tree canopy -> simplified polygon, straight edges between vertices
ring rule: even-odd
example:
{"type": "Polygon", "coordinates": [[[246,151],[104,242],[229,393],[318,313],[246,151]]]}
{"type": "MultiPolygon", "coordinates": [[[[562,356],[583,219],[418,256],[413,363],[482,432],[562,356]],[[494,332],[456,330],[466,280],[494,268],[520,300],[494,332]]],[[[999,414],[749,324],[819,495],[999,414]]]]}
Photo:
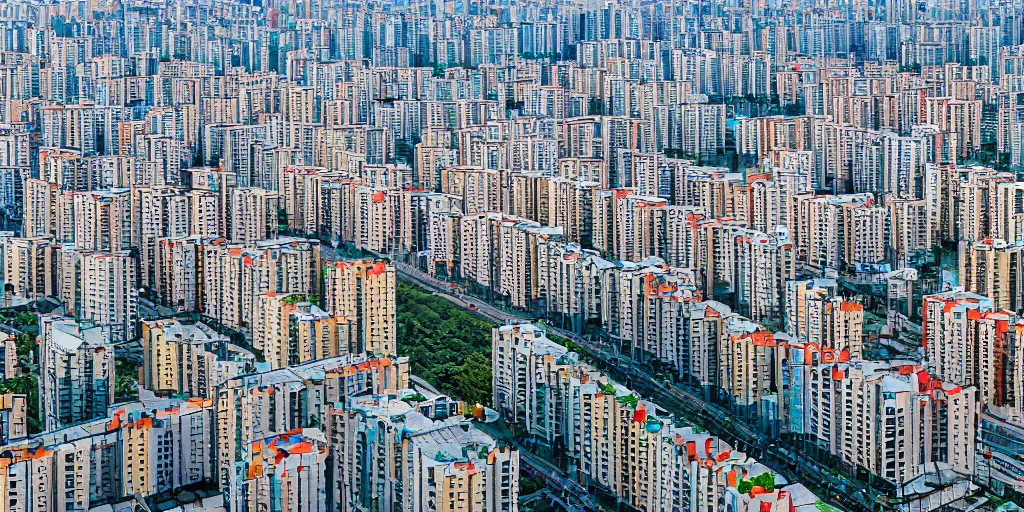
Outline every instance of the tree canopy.
{"type": "Polygon", "coordinates": [[[433,385],[440,391],[471,404],[477,403],[491,405],[491,331],[493,324],[463,310],[443,297],[438,297],[400,281],[397,291],[397,331],[399,355],[409,356],[412,372],[433,385]]]}

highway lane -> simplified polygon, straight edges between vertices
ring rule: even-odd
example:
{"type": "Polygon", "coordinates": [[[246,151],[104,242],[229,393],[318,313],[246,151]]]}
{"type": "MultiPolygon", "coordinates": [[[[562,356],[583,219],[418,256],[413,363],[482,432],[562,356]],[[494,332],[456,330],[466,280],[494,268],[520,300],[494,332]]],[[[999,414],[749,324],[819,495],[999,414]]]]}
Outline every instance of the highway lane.
{"type": "Polygon", "coordinates": [[[479,423],[478,426],[493,437],[502,439],[519,450],[521,461],[535,470],[535,474],[547,480],[549,484],[564,496],[578,503],[571,507],[565,507],[571,510],[604,510],[604,507],[599,504],[582,484],[566,476],[562,470],[547,460],[534,454],[518,442],[503,426],[492,423],[479,423]]]}

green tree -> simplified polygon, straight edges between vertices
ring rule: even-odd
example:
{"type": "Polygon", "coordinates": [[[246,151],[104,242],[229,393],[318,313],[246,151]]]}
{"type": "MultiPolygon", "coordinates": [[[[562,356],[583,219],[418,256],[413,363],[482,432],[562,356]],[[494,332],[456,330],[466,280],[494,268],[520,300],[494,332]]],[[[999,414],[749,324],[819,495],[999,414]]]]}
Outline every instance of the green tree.
{"type": "Polygon", "coordinates": [[[764,488],[766,491],[771,492],[774,490],[775,482],[775,475],[770,472],[766,472],[758,475],[752,478],[753,485],[764,488]]]}
{"type": "Polygon", "coordinates": [[[745,494],[750,492],[753,486],[752,482],[741,478],[736,487],[737,491],[741,494],[745,494]]]}
{"type": "Polygon", "coordinates": [[[30,434],[41,432],[41,425],[38,415],[33,415],[32,413],[40,410],[39,402],[38,383],[36,375],[32,374],[24,374],[17,377],[0,380],[0,393],[5,394],[9,393],[18,394],[22,394],[27,396],[27,410],[30,414],[28,420],[28,429],[30,434]]]}
{"type": "Polygon", "coordinates": [[[547,487],[546,482],[542,479],[529,476],[524,470],[520,472],[519,486],[520,496],[527,496],[547,487]]]}
{"type": "Polygon", "coordinates": [[[457,392],[460,398],[471,404],[486,404],[490,405],[492,389],[492,370],[490,357],[480,353],[474,353],[469,355],[465,362],[455,370],[455,374],[452,378],[453,394],[457,392]]]}
{"type": "Polygon", "coordinates": [[[478,403],[490,405],[491,389],[491,331],[493,324],[463,310],[444,298],[432,295],[405,283],[399,283],[397,293],[397,330],[399,355],[409,356],[412,372],[429,382],[440,391],[471,404],[478,403]]]}
{"type": "Polygon", "coordinates": [[[124,402],[138,400],[138,364],[127,360],[117,360],[115,363],[115,399],[118,402],[124,402]]]}
{"type": "Polygon", "coordinates": [[[20,358],[27,357],[30,353],[34,352],[36,346],[33,339],[29,335],[22,333],[18,333],[15,337],[16,348],[18,357],[20,358]]]}
{"type": "Polygon", "coordinates": [[[37,326],[38,322],[38,317],[34,313],[23,311],[18,313],[14,320],[15,325],[20,328],[37,326]]]}

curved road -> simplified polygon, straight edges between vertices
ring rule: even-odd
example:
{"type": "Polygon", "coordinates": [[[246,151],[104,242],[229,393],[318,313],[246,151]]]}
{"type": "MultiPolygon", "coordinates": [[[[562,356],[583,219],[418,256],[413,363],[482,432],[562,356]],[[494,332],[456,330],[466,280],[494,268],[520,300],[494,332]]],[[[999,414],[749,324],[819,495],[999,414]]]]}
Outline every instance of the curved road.
{"type": "Polygon", "coordinates": [[[412,382],[418,386],[422,387],[423,389],[432,393],[436,395],[443,395],[439,391],[426,381],[419,377],[415,375],[410,374],[409,377],[412,382]]]}

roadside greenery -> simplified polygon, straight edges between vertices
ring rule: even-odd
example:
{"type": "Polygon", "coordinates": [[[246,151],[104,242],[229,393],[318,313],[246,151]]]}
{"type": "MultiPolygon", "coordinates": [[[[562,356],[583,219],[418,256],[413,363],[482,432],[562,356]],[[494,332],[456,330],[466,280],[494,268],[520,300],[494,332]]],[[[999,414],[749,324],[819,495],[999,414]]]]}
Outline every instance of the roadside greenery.
{"type": "Polygon", "coordinates": [[[767,492],[771,492],[774,490],[775,482],[775,475],[769,471],[755,476],[749,480],[743,479],[741,476],[736,488],[739,493],[750,493],[756,486],[767,492]]]}
{"type": "Polygon", "coordinates": [[[398,354],[404,356],[410,356],[411,372],[425,380],[442,392],[471,404],[491,405],[491,330],[494,325],[463,310],[443,297],[438,297],[406,283],[399,282],[397,290],[397,322],[398,354]]]}

